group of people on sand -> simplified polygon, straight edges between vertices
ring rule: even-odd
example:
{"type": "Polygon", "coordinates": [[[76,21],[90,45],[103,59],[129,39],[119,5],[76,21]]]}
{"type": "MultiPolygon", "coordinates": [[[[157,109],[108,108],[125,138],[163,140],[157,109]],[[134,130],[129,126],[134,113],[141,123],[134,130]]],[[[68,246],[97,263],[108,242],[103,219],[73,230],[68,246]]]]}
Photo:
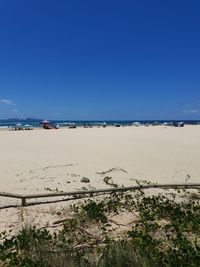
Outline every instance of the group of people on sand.
{"type": "Polygon", "coordinates": [[[50,122],[46,120],[42,121],[41,125],[42,124],[44,129],[59,129],[59,125],[52,125],[51,122],[50,122]]]}

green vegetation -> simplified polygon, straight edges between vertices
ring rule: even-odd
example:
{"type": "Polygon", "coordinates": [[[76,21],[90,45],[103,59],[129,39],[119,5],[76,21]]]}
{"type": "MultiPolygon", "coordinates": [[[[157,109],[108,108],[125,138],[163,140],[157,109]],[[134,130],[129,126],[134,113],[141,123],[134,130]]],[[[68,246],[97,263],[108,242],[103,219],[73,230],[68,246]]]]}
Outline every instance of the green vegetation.
{"type": "Polygon", "coordinates": [[[179,190],[175,192],[167,191],[163,194],[151,195],[140,191],[127,193],[116,193],[108,197],[92,200],[90,199],[76,205],[71,206],[71,211],[68,218],[63,220],[62,227],[52,232],[46,229],[38,229],[34,226],[26,226],[17,234],[11,237],[6,233],[2,233],[0,237],[1,241],[0,248],[0,263],[4,266],[39,266],[94,267],[151,267],[161,266],[165,267],[174,266],[190,267],[199,266],[200,258],[200,204],[199,191],[197,190],[191,192],[184,190],[179,190]],[[131,215],[135,218],[131,223],[117,222],[113,219],[117,216],[123,218],[124,214],[131,215]]]}

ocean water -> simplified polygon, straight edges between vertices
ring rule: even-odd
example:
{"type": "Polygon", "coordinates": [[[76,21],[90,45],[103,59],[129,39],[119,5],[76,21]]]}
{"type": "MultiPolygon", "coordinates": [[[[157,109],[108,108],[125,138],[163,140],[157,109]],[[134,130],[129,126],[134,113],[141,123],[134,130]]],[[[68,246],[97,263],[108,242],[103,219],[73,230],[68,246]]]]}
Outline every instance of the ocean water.
{"type": "MultiPolygon", "coordinates": [[[[133,123],[138,122],[142,125],[161,125],[164,123],[171,123],[171,124],[180,122],[181,121],[189,125],[196,125],[200,124],[200,119],[199,121],[195,120],[156,120],[158,121],[150,120],[144,120],[140,121],[130,120],[120,120],[94,121],[88,121],[66,120],[53,120],[50,122],[54,125],[58,125],[61,127],[65,127],[71,124],[71,123],[75,123],[77,127],[78,126],[102,126],[104,122],[105,123],[109,126],[116,125],[114,124],[119,124],[122,126],[131,126],[133,123]]],[[[41,126],[41,120],[31,119],[10,119],[8,120],[0,120],[0,128],[4,128],[15,127],[17,123],[18,124],[26,125],[30,125],[34,128],[42,127],[41,126]]]]}

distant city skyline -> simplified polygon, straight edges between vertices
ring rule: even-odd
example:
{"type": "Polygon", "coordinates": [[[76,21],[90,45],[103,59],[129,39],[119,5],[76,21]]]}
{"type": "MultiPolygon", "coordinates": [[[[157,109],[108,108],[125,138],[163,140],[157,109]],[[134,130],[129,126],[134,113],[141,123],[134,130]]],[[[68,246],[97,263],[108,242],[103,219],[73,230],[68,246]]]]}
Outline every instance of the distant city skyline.
{"type": "Polygon", "coordinates": [[[189,2],[176,0],[162,1],[156,0],[128,1],[108,0],[97,1],[87,0],[83,1],[47,0],[34,1],[18,0],[0,0],[0,119],[7,119],[13,117],[25,118],[29,116],[39,118],[46,118],[52,120],[176,120],[200,120],[200,28],[200,2],[194,0],[189,2]]]}

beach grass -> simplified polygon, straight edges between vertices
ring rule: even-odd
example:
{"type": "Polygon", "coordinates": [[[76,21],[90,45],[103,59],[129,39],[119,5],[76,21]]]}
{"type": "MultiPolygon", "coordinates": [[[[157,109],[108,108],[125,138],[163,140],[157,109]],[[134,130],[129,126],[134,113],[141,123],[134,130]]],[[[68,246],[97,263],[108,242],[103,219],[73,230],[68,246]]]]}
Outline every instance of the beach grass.
{"type": "Polygon", "coordinates": [[[57,221],[57,227],[52,229],[38,228],[33,225],[26,225],[16,234],[12,236],[5,232],[1,234],[0,259],[2,266],[42,266],[107,267],[113,266],[117,267],[176,266],[199,266],[200,258],[200,208],[199,191],[191,192],[184,190],[176,190],[172,192],[167,191],[153,196],[140,191],[127,193],[113,194],[109,197],[97,199],[90,199],[78,204],[71,206],[69,213],[65,220],[57,221]],[[133,215],[134,220],[125,223],[123,220],[124,213],[133,215]]]}

